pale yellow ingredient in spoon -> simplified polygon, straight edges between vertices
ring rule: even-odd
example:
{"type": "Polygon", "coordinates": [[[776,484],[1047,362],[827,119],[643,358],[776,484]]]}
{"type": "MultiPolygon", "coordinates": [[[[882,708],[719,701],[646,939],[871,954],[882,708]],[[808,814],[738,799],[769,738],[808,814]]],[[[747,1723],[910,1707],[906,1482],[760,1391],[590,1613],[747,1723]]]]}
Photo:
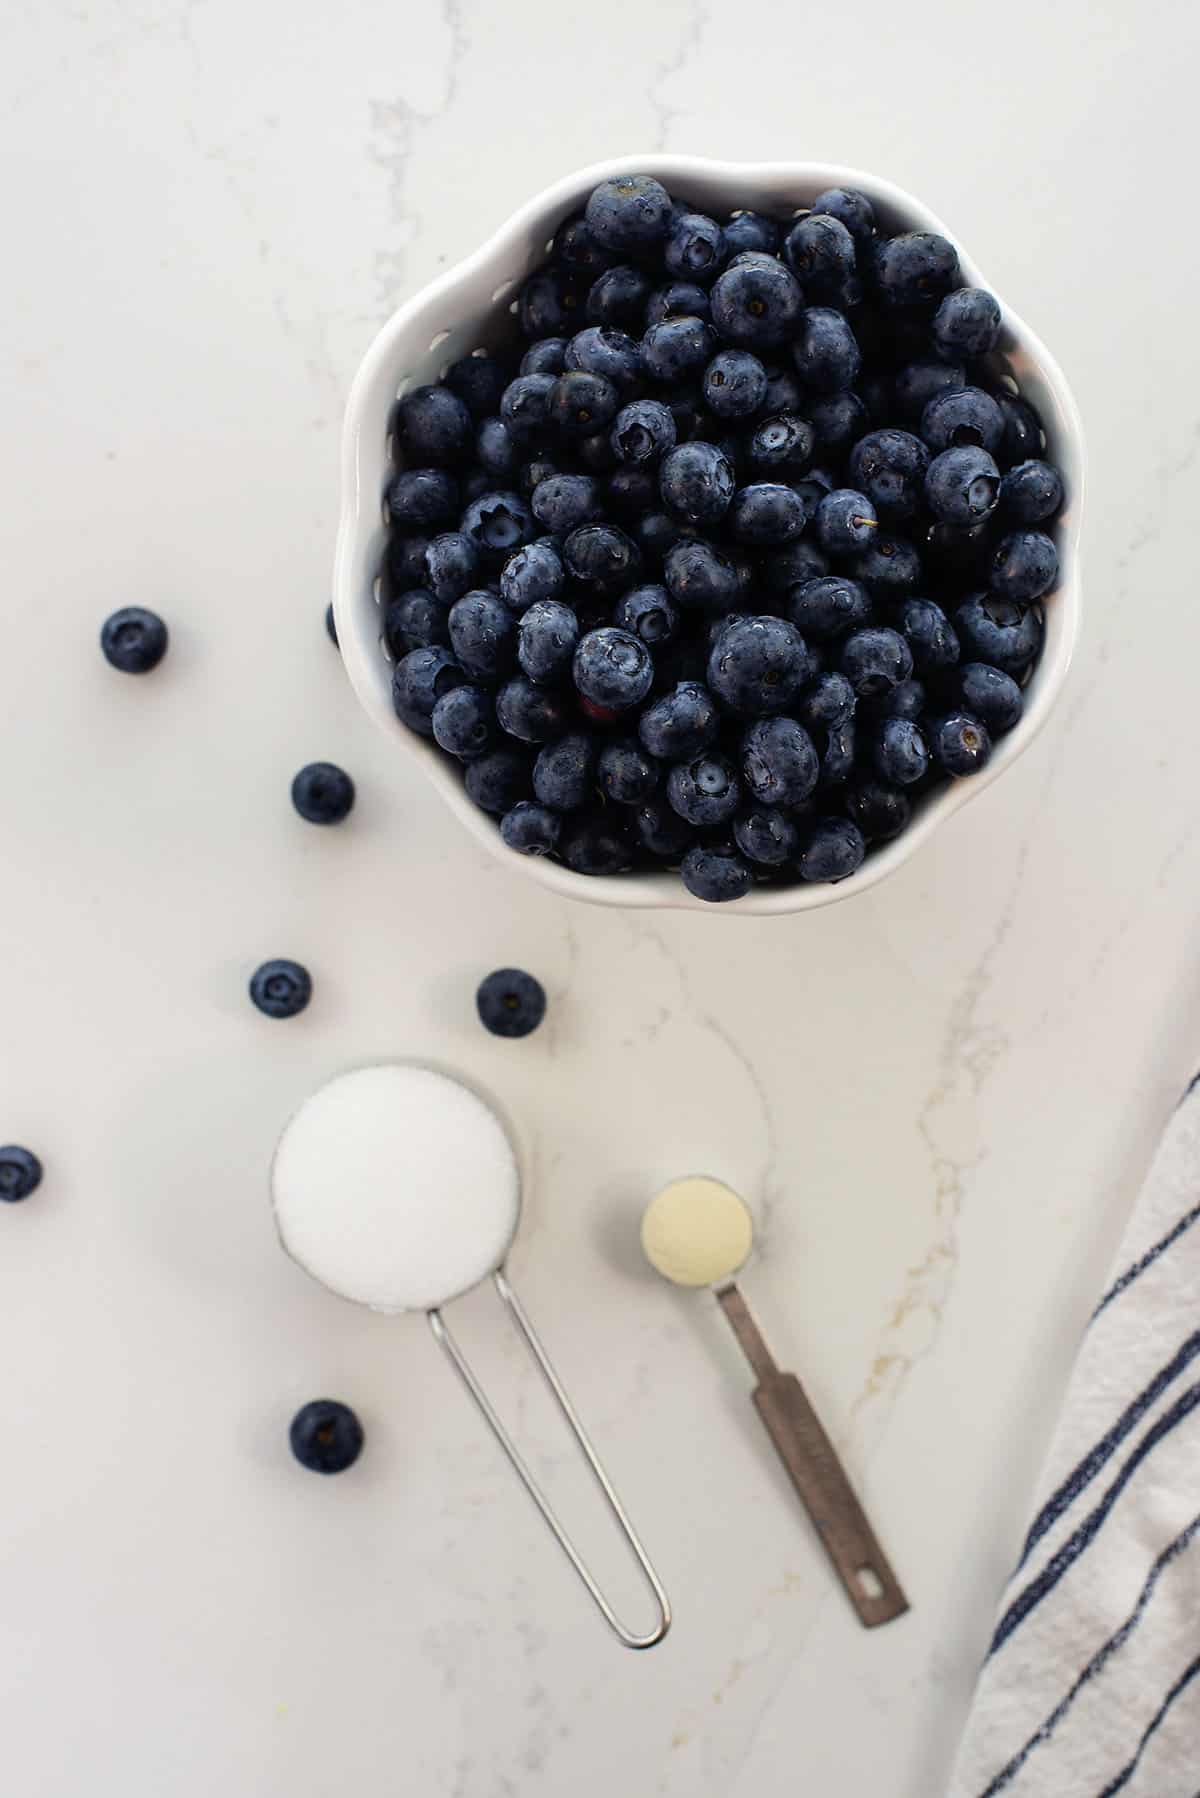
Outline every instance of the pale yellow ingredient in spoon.
{"type": "Polygon", "coordinates": [[[647,1207],[642,1219],[641,1240],[646,1259],[662,1276],[681,1286],[700,1287],[732,1279],[749,1255],[753,1234],[752,1218],[744,1200],[724,1183],[707,1176],[688,1176],[672,1182],[658,1193],[647,1207]]]}

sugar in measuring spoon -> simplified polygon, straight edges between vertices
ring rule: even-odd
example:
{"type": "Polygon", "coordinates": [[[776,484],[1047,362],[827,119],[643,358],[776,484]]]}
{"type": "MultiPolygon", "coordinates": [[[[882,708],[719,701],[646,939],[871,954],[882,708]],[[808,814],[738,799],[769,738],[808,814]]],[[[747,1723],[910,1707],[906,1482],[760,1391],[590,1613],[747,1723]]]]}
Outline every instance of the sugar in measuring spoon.
{"type": "Polygon", "coordinates": [[[753,1246],[753,1223],[746,1201],[724,1183],[707,1176],[692,1176],[672,1182],[651,1201],[643,1215],[641,1235],[644,1254],[656,1271],[675,1284],[692,1288],[712,1287],[758,1381],[752,1398],[773,1444],[864,1627],[875,1627],[904,1613],[909,1605],[830,1441],[796,1375],[779,1370],[735,1281],[753,1246]]]}
{"type": "Polygon", "coordinates": [[[359,1069],[333,1079],[310,1096],[285,1126],[272,1163],[271,1185],[276,1222],[283,1247],[308,1273],[338,1295],[385,1313],[424,1311],[436,1338],[607,1623],[625,1647],[650,1648],[666,1635],[672,1614],[661,1583],[546,1353],[503,1270],[520,1218],[521,1189],[518,1161],[504,1124],[482,1097],[443,1073],[407,1063],[359,1069]],[[656,1599],[659,1621],[647,1634],[632,1633],[616,1616],[488,1399],[444,1321],[442,1308],[489,1276],[548,1385],[656,1599]]]}

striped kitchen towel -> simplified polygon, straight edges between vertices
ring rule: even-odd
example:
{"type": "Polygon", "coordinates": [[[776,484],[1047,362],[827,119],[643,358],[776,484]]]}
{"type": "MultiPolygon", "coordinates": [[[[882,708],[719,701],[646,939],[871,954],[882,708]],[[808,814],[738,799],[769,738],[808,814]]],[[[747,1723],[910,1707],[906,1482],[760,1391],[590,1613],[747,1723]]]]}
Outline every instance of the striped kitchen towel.
{"type": "Polygon", "coordinates": [[[1039,1492],[1037,1509],[1003,1599],[953,1777],[949,1798],[1110,1798],[1200,1798],[1200,1075],[1170,1122],[1132,1216],[1113,1275],[1089,1323],[1039,1492]]]}

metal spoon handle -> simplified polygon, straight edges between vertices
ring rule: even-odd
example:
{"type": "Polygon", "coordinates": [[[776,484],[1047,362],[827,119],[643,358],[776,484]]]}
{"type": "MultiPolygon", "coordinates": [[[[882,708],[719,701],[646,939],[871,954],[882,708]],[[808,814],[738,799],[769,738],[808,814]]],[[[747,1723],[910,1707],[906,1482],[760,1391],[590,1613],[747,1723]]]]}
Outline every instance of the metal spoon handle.
{"type": "Polygon", "coordinates": [[[864,1627],[875,1627],[903,1614],[910,1607],[875,1535],[836,1452],[797,1377],[778,1368],[739,1289],[731,1284],[718,1291],[718,1300],[759,1382],[753,1394],[755,1406],[776,1450],[864,1627]]]}

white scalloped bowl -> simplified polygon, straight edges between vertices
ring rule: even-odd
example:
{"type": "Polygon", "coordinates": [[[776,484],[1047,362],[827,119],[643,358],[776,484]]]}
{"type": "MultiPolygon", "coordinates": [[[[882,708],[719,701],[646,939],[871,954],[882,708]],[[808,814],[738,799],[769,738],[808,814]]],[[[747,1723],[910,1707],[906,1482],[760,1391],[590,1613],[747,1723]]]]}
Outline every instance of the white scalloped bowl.
{"type": "Polygon", "coordinates": [[[1044,650],[1026,690],[1025,713],[1016,728],[999,742],[985,771],[937,790],[921,802],[904,834],[871,853],[860,871],[843,883],[763,888],[717,909],[691,896],[676,872],[641,872],[612,877],[585,877],[544,858],[515,855],[503,845],[496,823],[470,803],[457,767],[397,719],[391,703],[392,662],[382,638],[379,574],[386,536],[382,497],[390,475],[388,438],[393,407],[407,387],[436,379],[451,361],[501,340],[512,326],[508,310],[516,286],[544,259],[549,238],[599,181],[618,173],[646,172],[707,213],[747,207],[785,216],[831,186],[852,186],[869,194],[884,228],[938,231],[955,242],[966,281],[993,290],[953,232],[916,199],[875,175],[836,166],[810,163],[736,164],[652,153],[598,164],[567,176],[521,207],[479,250],[405,302],[382,328],[360,366],[349,397],[343,439],[341,512],[334,576],[335,618],[343,660],[360,701],[404,756],[421,768],[468,831],[484,848],[544,887],[583,901],[636,908],[682,908],[742,916],[787,915],[832,903],[874,886],[906,862],[940,825],[1002,775],[1040,731],[1062,690],[1078,634],[1080,607],[1079,530],[1085,464],[1081,426],[1075,402],[1057,364],[1033,332],[1004,304],[999,354],[1044,421],[1048,455],[1063,471],[1069,504],[1057,526],[1061,582],[1047,604],[1044,650]]]}

